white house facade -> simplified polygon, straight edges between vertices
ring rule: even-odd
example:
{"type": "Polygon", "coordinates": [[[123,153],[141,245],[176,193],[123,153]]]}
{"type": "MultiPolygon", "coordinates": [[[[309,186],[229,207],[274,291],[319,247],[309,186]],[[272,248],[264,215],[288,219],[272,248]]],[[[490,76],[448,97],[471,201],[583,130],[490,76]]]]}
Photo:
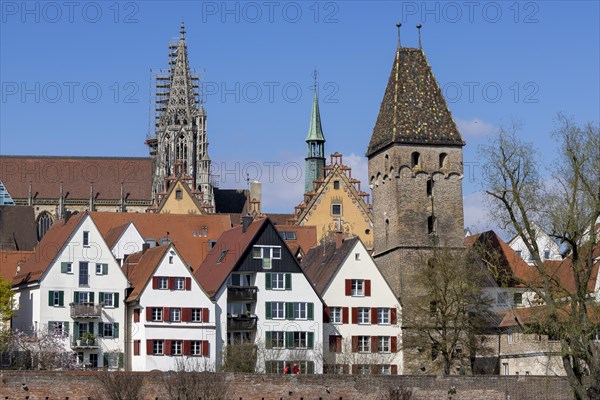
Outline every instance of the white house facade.
{"type": "MultiPolygon", "coordinates": [[[[553,260],[561,260],[562,258],[559,245],[545,232],[535,223],[533,227],[536,235],[535,239],[539,250],[539,256],[542,261],[553,260]]],[[[534,258],[529,251],[522,238],[518,234],[507,243],[515,252],[521,258],[530,265],[534,265],[534,258]]]]}

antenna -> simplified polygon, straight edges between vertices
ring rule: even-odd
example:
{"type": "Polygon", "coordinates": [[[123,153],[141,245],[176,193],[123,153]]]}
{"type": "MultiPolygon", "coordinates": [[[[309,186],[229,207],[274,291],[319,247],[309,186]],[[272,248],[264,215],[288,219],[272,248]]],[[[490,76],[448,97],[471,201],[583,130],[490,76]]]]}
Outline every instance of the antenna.
{"type": "Polygon", "coordinates": [[[398,48],[401,48],[401,43],[400,28],[402,24],[399,22],[397,23],[396,24],[397,29],[398,43],[398,48]]]}
{"type": "Polygon", "coordinates": [[[422,49],[421,34],[422,23],[421,25],[420,23],[416,25],[416,26],[418,30],[418,37],[419,49],[422,49]]]}

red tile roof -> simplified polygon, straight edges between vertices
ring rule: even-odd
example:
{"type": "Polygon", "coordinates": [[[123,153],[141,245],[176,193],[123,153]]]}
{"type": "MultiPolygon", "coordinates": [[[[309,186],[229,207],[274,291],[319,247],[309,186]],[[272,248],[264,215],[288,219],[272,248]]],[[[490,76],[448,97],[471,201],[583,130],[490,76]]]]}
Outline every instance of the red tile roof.
{"type": "Polygon", "coordinates": [[[16,274],[17,267],[24,264],[24,262],[35,252],[31,251],[24,251],[4,250],[0,250],[0,276],[11,283],[16,274]]]}
{"type": "Polygon", "coordinates": [[[244,233],[242,226],[237,226],[224,232],[218,240],[216,245],[205,258],[203,263],[199,267],[194,269],[194,275],[209,296],[213,297],[225,281],[238,262],[248,250],[249,246],[257,235],[267,224],[267,218],[262,218],[252,222],[244,233]],[[216,262],[225,250],[228,250],[225,256],[219,264],[216,262]]]}
{"type": "MultiPolygon", "coordinates": [[[[505,328],[531,324],[537,322],[544,322],[548,317],[548,310],[547,306],[543,305],[541,306],[519,308],[503,312],[501,321],[498,327],[505,328]]],[[[558,320],[565,323],[569,321],[570,314],[573,310],[571,304],[567,304],[557,309],[558,320]]],[[[595,323],[600,323],[600,309],[597,305],[589,304],[588,307],[588,315],[591,321],[595,323]]]]}
{"type": "Polygon", "coordinates": [[[133,288],[133,290],[128,296],[126,300],[128,302],[135,301],[143,291],[147,283],[153,275],[160,262],[171,245],[162,245],[143,251],[132,254],[128,256],[124,263],[123,268],[133,288]]]}
{"type": "Polygon", "coordinates": [[[231,218],[227,215],[185,215],[141,213],[114,213],[92,212],[90,214],[104,237],[114,238],[123,225],[132,222],[143,237],[159,240],[168,236],[169,240],[176,245],[179,252],[186,263],[193,266],[200,265],[209,251],[209,241],[218,239],[224,231],[231,227],[231,218]],[[201,235],[203,228],[207,228],[207,236],[201,235]]]}
{"type": "Polygon", "coordinates": [[[317,245],[317,239],[316,226],[312,226],[306,225],[307,226],[285,225],[275,225],[276,230],[279,232],[296,232],[296,239],[292,240],[286,239],[285,241],[292,251],[293,255],[297,255],[298,249],[302,249],[303,253],[306,254],[313,247],[317,245]]]}
{"type": "Polygon", "coordinates": [[[44,236],[41,241],[34,250],[34,254],[21,266],[21,271],[13,278],[13,285],[18,285],[39,280],[57,256],[80,222],[89,213],[83,212],[70,217],[67,221],[61,220],[54,223],[44,236]]]}
{"type": "Polygon", "coordinates": [[[94,193],[97,199],[121,199],[121,183],[123,183],[124,196],[130,200],[150,200],[152,196],[152,158],[104,157],[75,157],[69,156],[59,157],[37,156],[0,156],[0,178],[13,198],[28,198],[29,184],[32,183],[32,196],[39,198],[50,199],[59,197],[60,184],[62,181],[64,194],[70,199],[88,199],[90,194],[90,181],[94,183],[94,193]]]}

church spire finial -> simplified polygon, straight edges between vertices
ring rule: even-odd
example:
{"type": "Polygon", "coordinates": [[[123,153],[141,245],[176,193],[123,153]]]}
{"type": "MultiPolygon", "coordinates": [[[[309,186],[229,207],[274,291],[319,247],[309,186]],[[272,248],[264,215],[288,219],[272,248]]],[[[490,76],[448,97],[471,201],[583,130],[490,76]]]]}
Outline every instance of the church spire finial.
{"type": "Polygon", "coordinates": [[[181,40],[185,40],[185,30],[184,21],[182,17],[182,20],[180,30],[180,38],[181,40]]]}
{"type": "Polygon", "coordinates": [[[313,90],[315,91],[315,95],[317,93],[318,83],[317,85],[318,72],[316,68],[316,66],[313,72],[313,76],[314,82],[313,90]]]}
{"type": "Polygon", "coordinates": [[[416,26],[418,30],[418,37],[419,49],[422,49],[421,32],[422,24],[418,23],[416,26]]]}
{"type": "Polygon", "coordinates": [[[399,22],[397,23],[396,24],[397,29],[398,45],[398,49],[402,48],[401,47],[401,43],[400,28],[402,24],[399,22]]]}

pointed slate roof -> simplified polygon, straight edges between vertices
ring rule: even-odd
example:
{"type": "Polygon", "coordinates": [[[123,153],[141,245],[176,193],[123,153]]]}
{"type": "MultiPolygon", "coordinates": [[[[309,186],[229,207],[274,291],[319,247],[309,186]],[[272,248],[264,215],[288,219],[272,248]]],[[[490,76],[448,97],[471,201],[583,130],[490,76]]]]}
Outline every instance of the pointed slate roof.
{"type": "Polygon", "coordinates": [[[322,129],[319,107],[318,102],[318,96],[316,88],[314,94],[312,110],[309,131],[305,141],[314,141],[325,142],[325,140],[322,129]]]}
{"type": "Polygon", "coordinates": [[[422,49],[398,47],[393,65],[366,155],[369,156],[393,143],[406,144],[465,145],[449,110],[443,95],[422,49]]]}

